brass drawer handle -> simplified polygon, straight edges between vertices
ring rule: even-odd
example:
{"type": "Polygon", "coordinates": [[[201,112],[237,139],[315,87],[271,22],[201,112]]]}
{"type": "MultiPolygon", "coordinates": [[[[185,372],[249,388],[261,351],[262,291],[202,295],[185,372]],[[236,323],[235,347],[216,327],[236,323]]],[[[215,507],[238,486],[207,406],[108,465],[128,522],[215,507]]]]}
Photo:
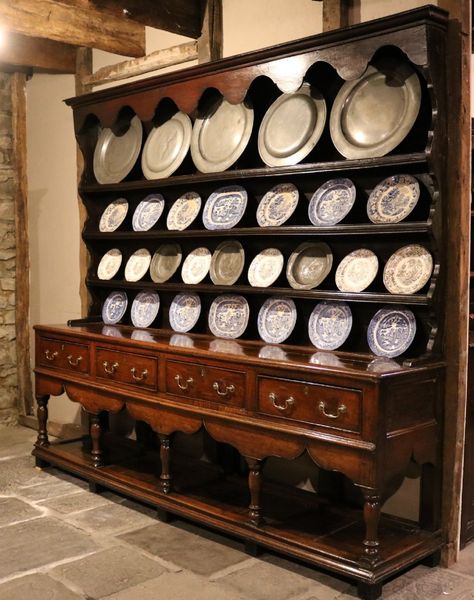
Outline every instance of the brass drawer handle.
{"type": "Polygon", "coordinates": [[[135,381],[142,381],[146,379],[148,374],[148,370],[146,369],[142,370],[141,375],[137,375],[138,370],[134,367],[130,369],[130,370],[132,377],[135,381]]]}
{"type": "Polygon", "coordinates": [[[275,408],[280,411],[285,411],[291,408],[295,403],[295,399],[291,396],[287,398],[282,402],[279,402],[276,394],[272,392],[267,396],[272,403],[275,408]]]}
{"type": "Polygon", "coordinates": [[[76,360],[75,358],[74,360],[73,355],[68,355],[67,358],[68,362],[70,365],[75,367],[79,365],[79,364],[83,359],[83,357],[82,356],[78,356],[76,360]]]}
{"type": "Polygon", "coordinates": [[[189,386],[193,384],[194,381],[192,377],[190,377],[183,381],[183,379],[180,374],[177,374],[174,378],[179,388],[180,389],[185,391],[189,389],[189,386]]]}
{"type": "Polygon", "coordinates": [[[334,413],[330,413],[326,411],[326,404],[324,401],[320,401],[320,402],[318,406],[320,412],[326,417],[332,419],[337,419],[343,414],[347,412],[347,408],[345,404],[341,404],[337,407],[337,411],[334,415],[334,413]]]}
{"type": "Polygon", "coordinates": [[[213,388],[219,396],[220,396],[224,397],[234,393],[235,391],[235,386],[232,384],[225,386],[223,392],[220,388],[220,385],[218,381],[214,381],[213,384],[213,388]]]}
{"type": "Polygon", "coordinates": [[[117,362],[112,363],[109,367],[109,361],[105,361],[102,363],[105,372],[111,375],[115,373],[119,366],[119,363],[117,362]]]}
{"type": "Polygon", "coordinates": [[[58,351],[51,352],[49,349],[46,349],[44,353],[47,360],[50,361],[54,361],[58,355],[58,351]]]}

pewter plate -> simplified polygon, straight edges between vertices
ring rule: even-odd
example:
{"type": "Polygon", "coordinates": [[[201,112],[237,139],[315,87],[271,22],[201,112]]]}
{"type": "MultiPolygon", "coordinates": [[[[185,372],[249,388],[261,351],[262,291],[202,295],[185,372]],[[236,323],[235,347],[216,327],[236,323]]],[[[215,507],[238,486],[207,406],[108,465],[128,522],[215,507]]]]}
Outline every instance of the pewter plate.
{"type": "Polygon", "coordinates": [[[366,289],[373,281],[377,275],[378,267],[378,258],[370,249],[361,248],[353,251],[345,256],[337,268],[335,276],[336,287],[343,292],[360,292],[366,289]]]}
{"type": "Polygon", "coordinates": [[[112,232],[117,230],[123,222],[127,214],[129,205],[127,200],[124,198],[118,198],[108,205],[101,216],[99,224],[99,232],[112,232]]]}
{"type": "Polygon", "coordinates": [[[277,248],[266,248],[254,257],[250,265],[248,272],[248,278],[249,282],[252,287],[267,287],[273,284],[278,278],[283,268],[284,260],[282,253],[277,248]]]}
{"type": "Polygon", "coordinates": [[[352,181],[346,178],[336,178],[326,182],[317,189],[311,198],[308,209],[308,215],[312,224],[316,226],[331,226],[336,224],[343,220],[353,207],[356,196],[356,190],[352,181]]]}
{"type": "Polygon", "coordinates": [[[229,229],[235,226],[242,218],[246,209],[248,196],[246,190],[237,184],[220,188],[211,194],[207,200],[203,210],[203,223],[206,229],[213,230],[229,229]]]}
{"type": "Polygon", "coordinates": [[[349,305],[344,302],[338,302],[322,301],[315,306],[310,316],[308,327],[308,331],[310,339],[313,345],[319,349],[324,350],[334,350],[340,347],[347,339],[352,328],[352,314],[349,305]]]}
{"type": "Polygon", "coordinates": [[[327,114],[326,103],[321,93],[314,87],[305,82],[296,92],[283,94],[270,106],[265,115],[260,126],[258,136],[258,148],[260,156],[265,164],[276,167],[280,166],[297,164],[307,156],[315,146],[319,140],[323,131],[327,114]]]}
{"type": "Polygon", "coordinates": [[[150,275],[153,282],[158,283],[163,283],[169,280],[175,273],[181,263],[182,255],[181,247],[175,243],[169,243],[167,244],[162,244],[155,252],[151,261],[150,268],[150,275]]]}
{"type": "Polygon", "coordinates": [[[199,284],[206,276],[208,274],[212,258],[210,251],[204,247],[200,247],[193,250],[186,258],[183,263],[181,274],[184,283],[189,284],[199,284]]]}
{"type": "Polygon", "coordinates": [[[405,219],[412,211],[415,207],[418,201],[420,194],[420,187],[418,182],[412,175],[395,175],[386,178],[375,187],[368,198],[367,209],[367,213],[370,220],[374,223],[398,223],[405,219]]]}
{"type": "Polygon", "coordinates": [[[101,184],[117,183],[121,181],[130,173],[136,162],[140,152],[143,134],[143,130],[141,122],[136,115],[131,119],[129,127],[123,135],[118,136],[109,128],[105,128],[100,131],[94,152],[93,163],[93,169],[97,182],[101,184]]]}
{"type": "Polygon", "coordinates": [[[150,326],[156,318],[158,314],[160,305],[160,298],[158,293],[150,291],[143,291],[138,294],[132,302],[131,313],[131,318],[132,324],[136,327],[146,328],[150,326]]]}
{"type": "Polygon", "coordinates": [[[239,278],[243,270],[245,262],[245,252],[240,242],[233,240],[229,240],[223,242],[217,246],[212,256],[210,267],[210,278],[215,285],[233,285],[239,278]]]}
{"type": "Polygon", "coordinates": [[[330,134],[335,147],[345,157],[351,159],[377,157],[383,156],[398,146],[410,131],[417,117],[421,101],[421,88],[417,74],[409,64],[396,60],[384,59],[369,66],[360,79],[345,82],[337,94],[330,116],[330,134]]]}
{"type": "Polygon", "coordinates": [[[203,116],[197,118],[194,124],[191,139],[191,155],[194,163],[198,170],[204,173],[210,173],[223,171],[233,165],[243,152],[246,147],[251,135],[254,119],[253,109],[249,103],[231,104],[221,96],[210,105],[203,116]]]}
{"type": "Polygon", "coordinates": [[[390,257],[385,266],[383,274],[383,282],[388,291],[393,294],[413,294],[422,289],[429,280],[433,270],[433,259],[429,251],[423,246],[416,244],[412,244],[403,247],[399,249],[390,257]]]}
{"type": "Polygon", "coordinates": [[[99,263],[97,271],[97,275],[100,280],[109,280],[113,278],[116,274],[120,268],[122,261],[122,255],[121,251],[117,248],[113,248],[104,254],[99,263]]]}
{"type": "Polygon", "coordinates": [[[175,201],[168,212],[167,221],[167,226],[168,230],[173,230],[182,231],[189,227],[194,221],[198,215],[201,208],[201,197],[195,192],[190,191],[184,194],[175,201]]]}
{"type": "Polygon", "coordinates": [[[160,194],[150,194],[143,199],[138,205],[134,212],[132,220],[132,227],[134,231],[148,231],[157,223],[164,209],[164,197],[160,194]]]}
{"type": "Polygon", "coordinates": [[[273,297],[266,300],[260,309],[258,316],[258,331],[261,339],[268,343],[277,344],[286,340],[292,333],[296,323],[297,315],[296,305],[292,299],[281,297],[273,297]]]}
{"type": "Polygon", "coordinates": [[[139,281],[146,273],[150,265],[151,257],[150,252],[145,248],[141,248],[133,253],[128,260],[125,269],[125,277],[126,281],[133,282],[139,281]]]}
{"type": "Polygon", "coordinates": [[[294,212],[298,203],[299,193],[296,187],[292,183],[277,184],[263,196],[258,206],[256,216],[259,227],[280,226],[288,220],[294,212]]]}
{"type": "Polygon", "coordinates": [[[320,285],[327,276],[331,270],[333,262],[333,256],[330,248],[327,244],[323,243],[304,242],[297,247],[288,260],[286,271],[286,276],[289,283],[292,288],[306,290],[312,289],[320,285]]]}
{"type": "Polygon", "coordinates": [[[416,333],[416,320],[412,311],[400,306],[400,307],[393,306],[380,309],[374,316],[370,322],[367,335],[368,343],[371,350],[375,355],[390,358],[396,357],[402,354],[409,348],[413,341],[416,333]]]}
{"type": "Polygon", "coordinates": [[[114,291],[109,294],[104,303],[102,309],[102,316],[103,322],[107,325],[113,325],[119,322],[123,317],[126,311],[128,303],[128,299],[126,293],[123,291],[114,291]]]}
{"type": "Polygon", "coordinates": [[[179,293],[174,298],[170,306],[169,315],[170,326],[175,331],[181,333],[185,333],[191,330],[196,324],[199,318],[201,311],[201,302],[199,296],[194,293],[179,293]]]}
{"type": "Polygon", "coordinates": [[[143,174],[148,179],[166,178],[176,171],[182,163],[189,149],[192,130],[192,124],[188,115],[180,111],[162,124],[152,129],[147,138],[143,149],[141,163],[143,174]]]}
{"type": "Polygon", "coordinates": [[[208,321],[209,327],[213,335],[217,337],[234,339],[240,337],[244,332],[248,325],[249,313],[249,306],[246,299],[242,296],[229,294],[216,297],[212,303],[209,312],[208,321]]]}

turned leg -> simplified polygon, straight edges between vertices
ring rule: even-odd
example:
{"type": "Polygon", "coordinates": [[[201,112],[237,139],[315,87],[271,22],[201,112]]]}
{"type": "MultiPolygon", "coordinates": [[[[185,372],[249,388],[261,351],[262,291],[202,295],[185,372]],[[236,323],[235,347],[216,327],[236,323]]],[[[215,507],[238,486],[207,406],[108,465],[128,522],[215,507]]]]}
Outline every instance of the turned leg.
{"type": "Polygon", "coordinates": [[[364,493],[364,508],[363,512],[365,525],[366,529],[365,538],[363,542],[364,553],[363,558],[373,564],[377,562],[379,557],[379,550],[378,527],[380,516],[380,511],[381,507],[380,496],[372,491],[368,491],[364,493]]]}
{"type": "Polygon", "coordinates": [[[160,476],[160,485],[162,493],[167,494],[171,491],[171,481],[172,477],[170,471],[170,436],[163,434],[159,434],[160,444],[161,473],[160,476]]]}
{"type": "Polygon", "coordinates": [[[378,583],[379,584],[371,584],[359,582],[357,587],[359,599],[360,598],[363,600],[377,600],[381,596],[382,592],[382,584],[378,583]]]}
{"type": "Polygon", "coordinates": [[[48,410],[48,402],[49,398],[48,394],[43,396],[37,396],[37,408],[38,430],[38,435],[36,444],[39,446],[49,446],[49,442],[47,430],[48,410]]]}
{"type": "Polygon", "coordinates": [[[248,486],[249,485],[250,496],[249,515],[250,523],[255,526],[260,526],[263,522],[263,518],[261,512],[260,500],[261,488],[261,470],[262,462],[261,460],[245,457],[245,458],[249,467],[248,486]]]}
{"type": "Polygon", "coordinates": [[[92,445],[91,454],[94,467],[100,467],[103,463],[103,453],[101,445],[101,438],[102,430],[99,415],[90,413],[90,433],[92,445]]]}

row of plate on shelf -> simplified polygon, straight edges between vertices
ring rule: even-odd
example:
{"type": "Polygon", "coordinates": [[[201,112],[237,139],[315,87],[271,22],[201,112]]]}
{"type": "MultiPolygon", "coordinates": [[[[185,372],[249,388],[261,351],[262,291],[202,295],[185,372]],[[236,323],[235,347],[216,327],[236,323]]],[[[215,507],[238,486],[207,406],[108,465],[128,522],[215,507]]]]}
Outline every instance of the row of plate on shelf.
{"type": "MultiPolygon", "coordinates": [[[[378,356],[395,357],[404,353],[413,342],[416,331],[416,319],[412,311],[402,306],[380,308],[371,319],[367,332],[367,340],[371,351],[378,356]]],[[[308,324],[308,333],[311,343],[320,350],[334,350],[341,347],[349,337],[353,322],[352,312],[348,304],[344,302],[320,301],[312,310],[308,324]]],[[[211,304],[208,315],[208,325],[212,334],[219,338],[236,339],[243,335],[249,323],[250,310],[247,300],[241,295],[225,294],[216,297],[211,304]]],[[[287,340],[294,330],[297,319],[297,310],[293,299],[278,297],[270,297],[265,300],[259,310],[257,321],[258,332],[262,340],[271,344],[279,344],[287,340]]],[[[173,299],[169,309],[169,322],[172,329],[179,333],[186,333],[192,330],[198,322],[201,312],[201,301],[197,294],[190,292],[178,293],[173,299]]],[[[132,303],[130,317],[134,327],[145,328],[153,324],[158,315],[160,307],[160,297],[156,291],[142,291],[137,294],[132,303]]],[[[123,291],[112,291],[105,300],[102,310],[102,318],[105,324],[112,325],[119,323],[126,313],[128,302],[127,294],[123,291]]]]}
{"type": "MultiPolygon", "coordinates": [[[[245,250],[238,240],[226,240],[217,246],[213,253],[206,247],[195,248],[186,256],[181,269],[181,278],[185,284],[196,285],[203,281],[208,273],[214,285],[234,285],[242,274],[245,263],[245,250]]],[[[431,254],[423,245],[410,244],[397,249],[387,260],[383,272],[383,283],[391,294],[413,294],[422,289],[429,280],[433,270],[433,259],[431,254]]],[[[330,273],[333,265],[333,255],[330,247],[325,242],[303,242],[292,252],[286,266],[286,278],[292,288],[298,290],[310,290],[320,285],[330,273]]],[[[182,261],[182,250],[178,243],[161,244],[152,257],[148,249],[140,248],[129,257],[124,270],[125,281],[139,282],[149,270],[151,279],[155,283],[165,283],[175,274],[182,261]]],[[[359,248],[348,253],[339,264],[335,273],[335,284],[341,292],[362,292],[374,281],[379,269],[379,259],[371,249],[359,248]]],[[[278,279],[284,268],[284,256],[278,248],[265,248],[254,257],[246,274],[251,287],[269,287],[278,279]]],[[[103,255],[98,265],[97,276],[100,280],[112,280],[119,270],[122,262],[122,252],[117,248],[113,248],[103,255]]]]}
{"type": "MultiPolygon", "coordinates": [[[[333,144],[341,155],[349,159],[380,157],[397,147],[408,134],[416,120],[421,104],[421,86],[416,72],[407,62],[385,59],[374,62],[359,79],[343,83],[332,106],[329,122],[329,130],[333,144]]],[[[209,102],[193,124],[186,113],[179,111],[149,132],[142,151],[141,168],[146,179],[166,178],[177,170],[190,150],[192,159],[197,169],[203,173],[220,172],[232,166],[243,153],[249,142],[254,124],[254,110],[249,100],[233,105],[220,95],[209,102]]],[[[324,95],[314,86],[305,81],[297,91],[280,95],[270,106],[262,119],[258,133],[258,151],[261,159],[268,166],[275,167],[297,164],[307,157],[319,141],[326,125],[327,109],[324,95]]],[[[126,132],[118,135],[108,127],[100,131],[94,152],[93,168],[96,179],[101,184],[118,183],[126,177],[136,164],[142,147],[143,127],[138,117],[134,115],[126,132]]]]}
{"type": "MultiPolygon", "coordinates": [[[[378,184],[370,193],[367,204],[367,215],[372,223],[397,223],[405,219],[414,209],[420,196],[420,185],[414,176],[401,174],[388,177],[378,184]]],[[[308,206],[308,217],[313,226],[332,226],[343,220],[350,213],[356,198],[356,189],[353,182],[346,178],[335,178],[325,182],[313,193],[308,206]]],[[[229,229],[236,226],[242,218],[247,208],[248,196],[247,191],[240,185],[231,185],[219,188],[209,196],[203,208],[202,219],[205,228],[209,230],[229,229]]],[[[292,216],[298,204],[300,193],[293,183],[283,183],[275,186],[264,194],[257,207],[256,220],[260,227],[281,226],[292,216]]],[[[166,225],[168,230],[182,231],[188,228],[196,219],[201,209],[202,200],[198,193],[191,191],[180,196],[172,205],[167,216],[166,225]]],[[[132,227],[135,232],[148,231],[157,224],[165,208],[165,200],[161,194],[155,193],[147,196],[137,205],[132,218],[132,227]]],[[[126,218],[129,206],[126,198],[118,198],[108,205],[102,213],[99,223],[99,232],[109,233],[116,231],[126,218]]]]}

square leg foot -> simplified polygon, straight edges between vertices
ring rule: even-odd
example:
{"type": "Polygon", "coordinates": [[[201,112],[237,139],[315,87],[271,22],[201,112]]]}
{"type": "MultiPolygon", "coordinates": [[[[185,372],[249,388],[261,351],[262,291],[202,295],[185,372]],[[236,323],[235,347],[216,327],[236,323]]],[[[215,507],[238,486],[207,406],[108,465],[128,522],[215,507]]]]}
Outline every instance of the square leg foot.
{"type": "Polygon", "coordinates": [[[161,522],[165,523],[169,523],[175,519],[175,516],[167,510],[160,508],[157,507],[156,512],[157,519],[161,522]]]}
{"type": "Polygon", "coordinates": [[[35,457],[35,464],[36,468],[41,469],[42,469],[46,468],[50,466],[50,463],[43,459],[38,457],[35,457]]]}
{"type": "Polygon", "coordinates": [[[438,550],[432,554],[421,561],[421,564],[428,567],[433,568],[439,565],[441,560],[441,550],[438,550]]]}
{"type": "Polygon", "coordinates": [[[246,540],[244,545],[245,553],[253,557],[259,557],[263,552],[263,551],[262,547],[255,542],[250,540],[246,540]]]}
{"type": "Polygon", "coordinates": [[[376,600],[381,597],[382,593],[382,583],[374,584],[370,584],[359,582],[357,585],[358,597],[364,600],[376,600]]]}
{"type": "Polygon", "coordinates": [[[105,491],[106,489],[105,487],[101,485],[94,481],[89,480],[88,485],[89,491],[92,493],[99,494],[105,491]]]}

